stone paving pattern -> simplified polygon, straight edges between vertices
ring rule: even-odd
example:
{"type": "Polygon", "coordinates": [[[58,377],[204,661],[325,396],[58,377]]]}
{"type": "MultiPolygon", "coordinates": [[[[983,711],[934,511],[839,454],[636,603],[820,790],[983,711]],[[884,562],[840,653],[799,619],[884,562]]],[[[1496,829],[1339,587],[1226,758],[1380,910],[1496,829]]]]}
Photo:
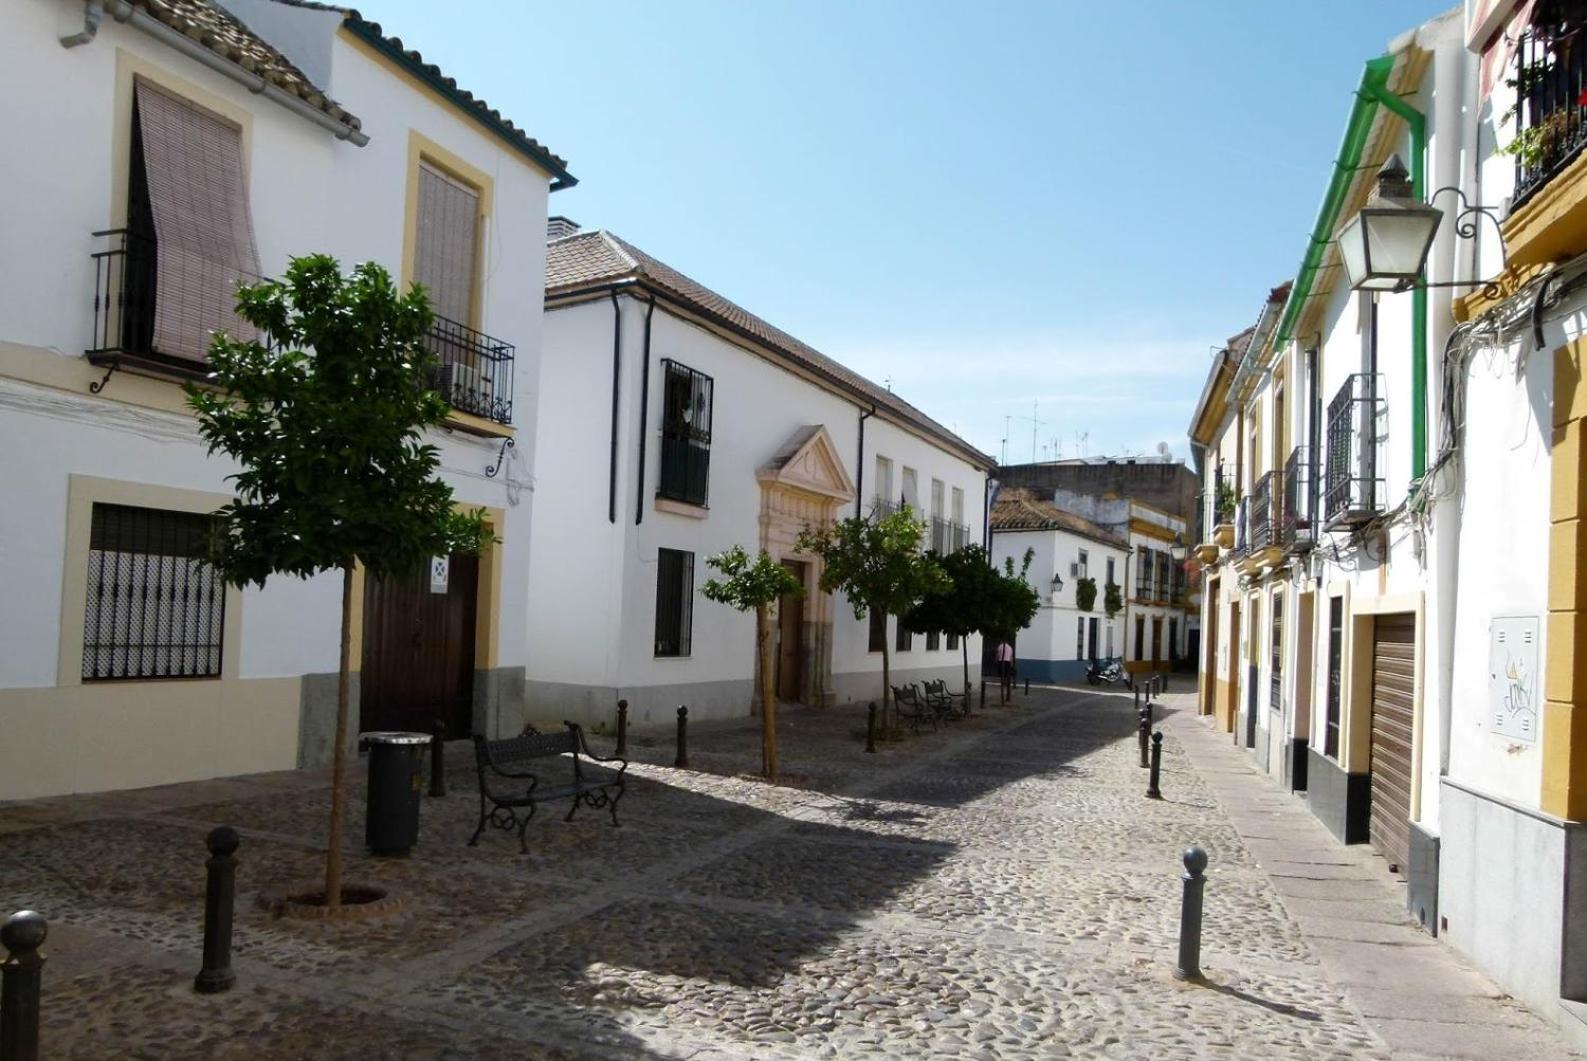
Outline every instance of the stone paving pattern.
{"type": "MultiPolygon", "coordinates": [[[[278,918],[258,899],[318,884],[328,798],[325,772],[288,773],[0,806],[0,908],[36,908],[50,920],[43,1035],[48,1057],[504,1057],[1371,1058],[1412,1055],[1377,1029],[1301,926],[1215,793],[1228,794],[1227,771],[1209,780],[1186,755],[1179,718],[1165,728],[1162,802],[1145,800],[1129,696],[1072,689],[1039,689],[966,720],[863,753],[863,707],[781,713],[784,785],[757,781],[758,721],[690,725],[690,771],[672,769],[671,733],[636,734],[620,829],[598,811],[581,810],[571,824],[545,811],[529,826],[527,856],[508,833],[491,830],[467,848],[478,810],[469,746],[449,747],[449,796],[423,802],[420,845],[408,860],[369,859],[362,850],[362,772],[353,774],[347,840],[349,881],[388,887],[403,900],[397,912],[367,921],[328,923],[278,918]],[[205,832],[218,823],[240,830],[234,992],[203,998],[189,988],[199,964],[205,832]],[[1182,852],[1191,842],[1210,852],[1203,986],[1172,979],[1182,852]]],[[[1532,1015],[1513,1007],[1532,1057],[1567,1056],[1532,1015]]]]}

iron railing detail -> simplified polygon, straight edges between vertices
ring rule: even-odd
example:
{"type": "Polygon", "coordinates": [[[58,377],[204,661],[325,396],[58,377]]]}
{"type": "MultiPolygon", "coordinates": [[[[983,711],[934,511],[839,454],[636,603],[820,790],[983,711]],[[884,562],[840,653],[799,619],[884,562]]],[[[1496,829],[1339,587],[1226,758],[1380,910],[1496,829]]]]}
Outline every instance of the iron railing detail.
{"type": "Polygon", "coordinates": [[[1279,526],[1280,543],[1287,549],[1308,549],[1315,541],[1316,507],[1316,468],[1310,447],[1298,446],[1292,451],[1285,464],[1282,508],[1279,526]]]}
{"type": "Polygon", "coordinates": [[[664,396],[659,497],[702,506],[708,502],[709,465],[714,385],[712,378],[669,359],[663,359],[664,396]]]}
{"type": "Polygon", "coordinates": [[[1365,521],[1382,512],[1384,482],[1378,459],[1380,440],[1378,423],[1381,404],[1381,378],[1375,374],[1360,373],[1348,376],[1328,407],[1326,455],[1323,497],[1324,517],[1329,526],[1345,526],[1365,521]]]}
{"type": "Polygon", "coordinates": [[[1515,125],[1516,137],[1509,149],[1516,159],[1515,207],[1521,205],[1578,156],[1587,140],[1587,37],[1581,32],[1587,23],[1587,4],[1579,0],[1543,0],[1535,10],[1530,27],[1520,35],[1517,46],[1515,125]]]}
{"type": "Polygon", "coordinates": [[[1261,475],[1253,485],[1247,511],[1248,526],[1247,540],[1250,550],[1260,550],[1273,544],[1275,539],[1274,483],[1274,473],[1270,471],[1261,475]]]}
{"type": "Polygon", "coordinates": [[[1248,531],[1248,511],[1251,498],[1247,496],[1241,498],[1236,502],[1234,524],[1235,539],[1232,553],[1237,556],[1242,555],[1248,551],[1250,547],[1248,531]]]}
{"type": "Polygon", "coordinates": [[[513,408],[513,377],[515,354],[514,346],[447,318],[436,316],[431,329],[422,344],[440,360],[432,384],[454,409],[504,425],[511,424],[513,408]]]}

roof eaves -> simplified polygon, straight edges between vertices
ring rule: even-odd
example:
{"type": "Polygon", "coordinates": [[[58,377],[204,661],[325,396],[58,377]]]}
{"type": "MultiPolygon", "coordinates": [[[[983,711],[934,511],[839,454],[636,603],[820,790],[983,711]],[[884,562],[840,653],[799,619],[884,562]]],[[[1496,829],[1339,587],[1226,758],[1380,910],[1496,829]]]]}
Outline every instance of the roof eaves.
{"type": "Polygon", "coordinates": [[[572,187],[579,182],[568,171],[566,162],[468,90],[460,88],[454,79],[445,75],[435,64],[427,62],[417,50],[406,48],[400,38],[386,35],[378,23],[363,18],[357,10],[346,10],[342,24],[351,33],[431,88],[518,153],[552,175],[551,192],[572,187]]]}

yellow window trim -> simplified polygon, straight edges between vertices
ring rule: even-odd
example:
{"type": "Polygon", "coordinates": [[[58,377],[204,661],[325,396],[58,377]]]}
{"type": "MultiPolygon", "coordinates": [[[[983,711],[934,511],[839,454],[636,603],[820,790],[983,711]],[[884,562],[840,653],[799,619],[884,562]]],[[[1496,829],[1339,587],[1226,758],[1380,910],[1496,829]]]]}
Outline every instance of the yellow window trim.
{"type": "Polygon", "coordinates": [[[494,181],[491,176],[416,130],[409,130],[401,276],[401,286],[405,290],[413,284],[416,251],[420,169],[421,163],[436,168],[456,180],[473,188],[479,195],[480,212],[476,220],[476,257],[470,301],[470,320],[461,322],[472,329],[483,330],[482,282],[490,236],[489,220],[493,212],[494,181]]]}

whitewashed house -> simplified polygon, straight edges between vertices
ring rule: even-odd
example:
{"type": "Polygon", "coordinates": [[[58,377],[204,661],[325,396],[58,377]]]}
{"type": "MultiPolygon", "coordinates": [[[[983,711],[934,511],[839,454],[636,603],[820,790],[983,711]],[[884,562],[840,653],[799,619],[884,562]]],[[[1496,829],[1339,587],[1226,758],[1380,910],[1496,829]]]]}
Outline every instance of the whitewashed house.
{"type": "Polygon", "coordinates": [[[991,512],[992,557],[1000,569],[1010,558],[1018,572],[1028,550],[1034,555],[1025,577],[1040,598],[1040,608],[1027,629],[1019,632],[1015,641],[1018,677],[1048,683],[1083,679],[1090,661],[1123,658],[1127,625],[1125,594],[1131,549],[1125,536],[1040,498],[1029,489],[1013,488],[1000,490],[991,512]],[[1082,608],[1082,584],[1090,581],[1092,599],[1082,608]],[[1117,608],[1109,612],[1110,585],[1117,608]]]}
{"type": "Polygon", "coordinates": [[[534,717],[610,720],[621,697],[638,720],[662,719],[686,704],[693,718],[743,715],[751,711],[755,663],[753,618],[701,598],[707,557],[735,544],[768,551],[795,571],[808,592],[779,605],[776,685],[779,699],[816,705],[880,698],[883,638],[893,638],[893,680],[959,679],[962,646],[949,637],[910,635],[885,615],[856,619],[847,601],[819,592],[819,561],[794,547],[804,526],[906,503],[931,524],[929,546],[943,552],[983,539],[988,458],[918,409],[607,231],[583,231],[557,217],[549,227],[544,354],[538,382],[536,504],[529,583],[529,712],[534,717]]]}
{"type": "Polygon", "coordinates": [[[522,712],[533,422],[544,264],[542,232],[549,191],[572,182],[563,162],[374,25],[343,9],[268,0],[78,3],[71,0],[17,0],[7,5],[0,43],[0,129],[15,149],[0,172],[0,438],[0,585],[0,799],[130,787],[322,762],[333,729],[340,592],[336,577],[273,580],[264,591],[223,587],[199,558],[204,516],[229,499],[227,460],[207,457],[184,403],[180,382],[204,377],[208,330],[235,325],[230,301],[237,281],[281,272],[291,255],[328,251],[345,265],[377,260],[403,283],[424,282],[440,317],[432,340],[446,367],[438,381],[456,407],[448,429],[431,435],[460,503],[485,508],[499,542],[482,556],[442,562],[436,581],[361,585],[354,617],[362,728],[421,727],[439,715],[455,733],[512,727],[522,712]]]}

